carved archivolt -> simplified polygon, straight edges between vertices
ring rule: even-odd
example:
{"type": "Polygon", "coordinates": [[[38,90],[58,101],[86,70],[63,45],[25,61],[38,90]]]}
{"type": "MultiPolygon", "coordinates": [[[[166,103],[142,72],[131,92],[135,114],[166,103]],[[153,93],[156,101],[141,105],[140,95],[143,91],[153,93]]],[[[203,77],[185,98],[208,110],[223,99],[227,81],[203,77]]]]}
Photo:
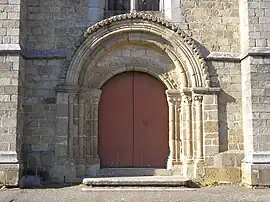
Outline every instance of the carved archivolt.
{"type": "Polygon", "coordinates": [[[139,13],[133,12],[135,13],[131,13],[123,14],[111,17],[107,19],[101,21],[88,28],[84,35],[86,39],[88,37],[93,33],[98,31],[98,30],[110,25],[115,22],[137,19],[145,20],[151,22],[151,21],[160,25],[164,27],[165,28],[169,29],[176,33],[182,38],[183,42],[187,44],[194,55],[200,63],[200,65],[203,70],[203,73],[208,79],[209,77],[207,66],[205,61],[197,45],[196,45],[194,40],[190,37],[176,25],[162,18],[157,17],[152,15],[138,12],[139,13]]]}
{"type": "MultiPolygon", "coordinates": [[[[86,70],[91,71],[91,68],[94,68],[98,61],[110,50],[114,47],[122,43],[130,43],[134,42],[147,43],[160,49],[173,61],[175,67],[182,80],[186,78],[186,81],[181,88],[188,87],[188,88],[199,87],[210,87],[210,80],[207,65],[194,40],[183,32],[179,27],[161,18],[156,17],[149,14],[139,13],[129,13],[111,17],[104,20],[88,28],[84,35],[85,39],[75,54],[70,64],[66,77],[66,81],[65,85],[72,86],[83,85],[85,72],[86,70]]],[[[172,75],[167,75],[166,80],[169,80],[172,85],[170,89],[180,88],[173,84],[178,83],[172,75]]],[[[154,76],[158,77],[161,75],[156,75],[154,76]]]]}

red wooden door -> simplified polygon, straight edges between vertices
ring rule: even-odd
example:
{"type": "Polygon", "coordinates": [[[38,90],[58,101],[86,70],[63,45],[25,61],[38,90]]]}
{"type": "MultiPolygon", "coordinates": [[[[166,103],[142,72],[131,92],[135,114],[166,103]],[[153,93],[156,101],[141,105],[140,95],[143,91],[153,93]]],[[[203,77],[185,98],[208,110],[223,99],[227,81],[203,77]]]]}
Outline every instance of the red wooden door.
{"type": "Polygon", "coordinates": [[[134,92],[134,167],[141,167],[165,168],[167,160],[169,154],[168,133],[168,107],[166,98],[165,93],[166,88],[162,83],[153,77],[147,74],[140,73],[136,73],[134,76],[134,86],[133,84],[134,92]]]}
{"type": "Polygon", "coordinates": [[[148,74],[136,72],[126,72],[118,75],[114,77],[105,84],[102,89],[102,94],[99,109],[99,154],[101,161],[101,167],[142,167],[165,168],[169,150],[168,145],[168,110],[165,92],[165,88],[162,83],[148,74]]]}
{"type": "Polygon", "coordinates": [[[111,79],[103,86],[99,109],[99,154],[101,162],[101,167],[127,167],[133,165],[133,75],[130,71],[130,73],[121,74],[116,76],[111,79]]]}

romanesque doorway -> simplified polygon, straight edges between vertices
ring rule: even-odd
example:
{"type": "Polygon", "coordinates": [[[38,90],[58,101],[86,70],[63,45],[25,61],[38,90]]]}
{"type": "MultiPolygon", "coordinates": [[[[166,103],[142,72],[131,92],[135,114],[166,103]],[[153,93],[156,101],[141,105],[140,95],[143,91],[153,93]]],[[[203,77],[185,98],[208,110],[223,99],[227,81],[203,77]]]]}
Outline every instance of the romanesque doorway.
{"type": "Polygon", "coordinates": [[[168,107],[165,93],[166,87],[157,79],[145,73],[135,72],[125,72],[115,76],[103,85],[99,109],[99,155],[101,163],[101,168],[116,167],[120,167],[125,168],[129,167],[154,168],[166,168],[169,153],[168,120],[168,107]]]}

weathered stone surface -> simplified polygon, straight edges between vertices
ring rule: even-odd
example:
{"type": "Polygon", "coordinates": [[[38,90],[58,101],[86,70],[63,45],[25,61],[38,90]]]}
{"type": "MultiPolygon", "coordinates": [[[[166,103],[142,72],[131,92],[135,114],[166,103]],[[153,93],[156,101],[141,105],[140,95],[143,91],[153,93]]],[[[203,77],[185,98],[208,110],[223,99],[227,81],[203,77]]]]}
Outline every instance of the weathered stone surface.
{"type": "Polygon", "coordinates": [[[244,152],[242,151],[235,151],[231,150],[233,151],[228,151],[220,153],[214,156],[214,167],[217,168],[235,167],[236,167],[240,168],[241,166],[242,161],[244,157],[244,152]]]}
{"type": "Polygon", "coordinates": [[[204,176],[203,178],[202,185],[210,185],[214,183],[225,182],[237,183],[241,182],[241,169],[239,168],[230,167],[224,168],[209,168],[205,167],[203,173],[200,173],[204,176]]]}
{"type": "MultiPolygon", "coordinates": [[[[269,170],[267,166],[256,167],[256,160],[265,161],[265,154],[270,151],[269,135],[270,113],[269,48],[270,44],[269,13],[269,2],[263,1],[243,0],[245,1],[227,0],[220,2],[187,0],[179,1],[173,0],[164,2],[158,11],[146,11],[142,14],[124,15],[102,22],[86,30],[88,26],[101,21],[104,17],[120,12],[106,9],[105,1],[92,0],[68,1],[65,5],[61,0],[49,1],[35,1],[18,0],[14,1],[0,1],[0,67],[0,151],[14,154],[13,158],[6,158],[4,163],[31,159],[31,169],[43,159],[43,164],[39,166],[47,172],[54,181],[75,181],[80,177],[99,169],[98,146],[98,104],[101,92],[99,88],[113,75],[126,71],[142,71],[153,75],[168,87],[181,92],[181,99],[172,102],[176,112],[173,121],[176,129],[179,123],[180,129],[172,134],[182,142],[181,154],[178,160],[185,163],[199,160],[210,166],[217,166],[207,174],[217,176],[219,171],[228,167],[231,171],[224,171],[227,180],[238,181],[240,171],[229,167],[238,166],[244,149],[246,154],[245,159],[247,165],[243,166],[243,181],[250,185],[257,184],[270,185],[266,176],[269,170]],[[191,96],[190,105],[183,109],[181,105],[184,96],[191,96]],[[209,89],[194,89],[198,85],[222,89],[220,93],[209,89]],[[117,35],[102,41],[102,37],[117,30],[117,35]],[[29,154],[41,151],[50,151],[44,156],[29,154]],[[94,36],[83,43],[83,33],[94,36]],[[81,51],[84,58],[75,55],[76,49],[81,51]],[[253,171],[255,167],[262,174],[256,175],[253,171]],[[68,68],[72,67],[83,66],[81,70],[68,68]],[[90,89],[97,88],[95,92],[87,94],[90,89]],[[171,22],[178,24],[181,29],[177,29],[171,22]],[[202,103],[198,105],[198,96],[202,98],[202,103]],[[163,21],[164,16],[169,22],[163,21]],[[84,47],[83,51],[77,47],[84,47]],[[55,88],[63,84],[62,88],[55,88]]],[[[17,184],[16,169],[0,166],[1,178],[13,185],[17,184]]]]}
{"type": "Polygon", "coordinates": [[[19,181],[19,164],[0,164],[0,183],[1,185],[10,186],[17,186],[19,181]]]}

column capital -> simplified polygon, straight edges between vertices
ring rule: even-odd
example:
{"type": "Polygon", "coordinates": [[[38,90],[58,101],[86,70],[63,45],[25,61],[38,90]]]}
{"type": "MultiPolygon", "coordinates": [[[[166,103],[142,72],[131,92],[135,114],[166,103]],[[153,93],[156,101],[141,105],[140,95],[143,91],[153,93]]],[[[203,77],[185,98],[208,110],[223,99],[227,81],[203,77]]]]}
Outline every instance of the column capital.
{"type": "Polygon", "coordinates": [[[195,102],[195,104],[202,104],[203,99],[203,95],[193,95],[193,99],[195,102]]]}
{"type": "Polygon", "coordinates": [[[175,106],[179,107],[181,104],[181,98],[179,97],[174,97],[173,100],[174,100],[175,106]]]}
{"type": "Polygon", "coordinates": [[[84,88],[80,90],[80,96],[82,96],[84,100],[93,104],[97,104],[99,103],[102,92],[100,89],[86,88],[84,88]]]}
{"type": "Polygon", "coordinates": [[[184,104],[187,105],[191,105],[192,101],[192,100],[191,96],[185,95],[183,95],[182,99],[184,104]]]}
{"type": "Polygon", "coordinates": [[[166,90],[166,94],[168,103],[174,105],[179,104],[177,103],[181,102],[181,94],[179,90],[166,90]]]}
{"type": "Polygon", "coordinates": [[[59,93],[77,93],[79,89],[79,86],[77,85],[60,85],[56,87],[56,91],[59,93]]]}

